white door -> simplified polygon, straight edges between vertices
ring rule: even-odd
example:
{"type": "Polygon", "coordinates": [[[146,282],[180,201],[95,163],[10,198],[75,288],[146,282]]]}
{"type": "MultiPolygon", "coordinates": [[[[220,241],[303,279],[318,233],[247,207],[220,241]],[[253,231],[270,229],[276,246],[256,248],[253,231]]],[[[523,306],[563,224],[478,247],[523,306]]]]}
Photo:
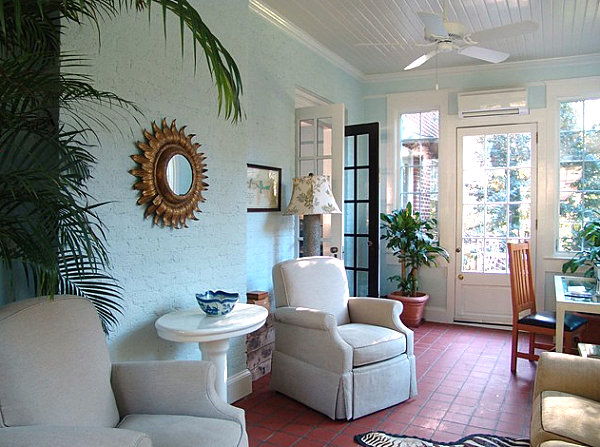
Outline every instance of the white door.
{"type": "Polygon", "coordinates": [[[536,124],[485,127],[457,128],[457,223],[455,297],[455,321],[503,324],[510,324],[512,317],[508,263],[507,242],[529,240],[534,249],[536,166],[535,162],[536,146],[536,124]]]}
{"type": "MultiPolygon", "coordinates": [[[[343,210],[343,189],[344,171],[343,156],[345,113],[343,104],[329,105],[296,109],[296,158],[297,162],[296,173],[298,177],[306,176],[310,173],[325,175],[329,178],[333,193],[339,208],[343,210]]],[[[343,214],[322,215],[322,254],[330,256],[343,257],[343,214]]],[[[297,234],[296,253],[301,254],[302,234],[297,234]]]]}

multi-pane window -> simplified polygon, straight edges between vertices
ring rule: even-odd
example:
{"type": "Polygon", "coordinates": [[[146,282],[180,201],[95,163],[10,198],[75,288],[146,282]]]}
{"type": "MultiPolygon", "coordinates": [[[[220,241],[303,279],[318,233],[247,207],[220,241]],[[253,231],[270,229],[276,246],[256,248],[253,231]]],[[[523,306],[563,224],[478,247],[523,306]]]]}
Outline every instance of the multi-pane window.
{"type": "Polygon", "coordinates": [[[439,136],[439,111],[434,110],[425,112],[402,114],[400,118],[399,139],[400,154],[399,152],[400,172],[397,189],[399,197],[398,208],[404,208],[408,202],[412,203],[414,210],[420,212],[422,218],[437,218],[438,202],[438,158],[439,136]]]}
{"type": "Polygon", "coordinates": [[[582,240],[577,237],[577,233],[591,216],[591,210],[600,211],[600,98],[560,102],[560,136],[559,213],[559,229],[557,247],[558,252],[575,252],[583,249],[582,240]]]}

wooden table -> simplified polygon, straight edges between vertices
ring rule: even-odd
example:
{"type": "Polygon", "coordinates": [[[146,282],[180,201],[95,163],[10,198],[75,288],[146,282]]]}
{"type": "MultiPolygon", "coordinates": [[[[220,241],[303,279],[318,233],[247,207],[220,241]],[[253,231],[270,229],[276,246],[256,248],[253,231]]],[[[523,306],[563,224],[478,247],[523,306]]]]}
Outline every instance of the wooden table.
{"type": "Polygon", "coordinates": [[[563,352],[564,320],[566,310],[567,311],[600,314],[600,297],[595,294],[596,286],[596,281],[592,278],[565,276],[555,276],[556,314],[556,352],[563,352]]]}
{"type": "Polygon", "coordinates": [[[237,303],[232,311],[224,316],[209,316],[200,310],[187,310],[171,312],[160,317],[155,323],[155,327],[159,336],[164,339],[177,342],[194,342],[199,344],[203,359],[212,361],[216,367],[217,373],[215,386],[219,395],[227,402],[227,352],[229,348],[229,340],[234,337],[251,333],[263,325],[268,315],[268,311],[263,307],[251,304],[237,303]]]}

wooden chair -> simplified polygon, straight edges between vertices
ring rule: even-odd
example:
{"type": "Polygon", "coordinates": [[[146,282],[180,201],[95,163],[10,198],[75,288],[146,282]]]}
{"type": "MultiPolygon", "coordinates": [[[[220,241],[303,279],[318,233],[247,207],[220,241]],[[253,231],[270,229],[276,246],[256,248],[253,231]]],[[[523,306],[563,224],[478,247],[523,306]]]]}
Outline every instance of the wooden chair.
{"type": "MultiPolygon", "coordinates": [[[[535,349],[553,350],[555,346],[550,343],[540,343],[535,340],[537,335],[555,336],[556,328],[556,315],[554,311],[536,311],[536,303],[533,282],[533,277],[529,243],[508,243],[511,290],[513,316],[512,333],[511,373],[516,373],[516,364],[517,358],[524,358],[535,362],[540,357],[535,353],[535,349]],[[519,352],[518,347],[518,340],[519,332],[529,332],[529,352],[519,352]]],[[[565,346],[572,347],[575,337],[579,337],[588,320],[568,312],[565,316],[565,346]]]]}

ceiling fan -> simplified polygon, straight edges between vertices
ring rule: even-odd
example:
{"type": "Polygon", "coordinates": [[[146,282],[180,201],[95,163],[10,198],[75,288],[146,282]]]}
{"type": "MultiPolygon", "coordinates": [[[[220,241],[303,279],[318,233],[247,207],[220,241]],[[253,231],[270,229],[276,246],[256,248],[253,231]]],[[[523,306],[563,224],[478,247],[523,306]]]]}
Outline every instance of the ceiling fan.
{"type": "Polygon", "coordinates": [[[424,26],[424,37],[427,43],[420,46],[434,46],[433,50],[421,56],[406,66],[403,70],[409,70],[420,66],[437,54],[450,52],[455,50],[459,54],[493,63],[499,63],[509,58],[509,53],[498,51],[476,45],[483,41],[512,37],[536,31],[538,27],[538,23],[531,21],[523,21],[507,25],[486,29],[476,32],[468,32],[462,23],[447,21],[445,1],[442,16],[427,12],[416,12],[424,26]]]}

